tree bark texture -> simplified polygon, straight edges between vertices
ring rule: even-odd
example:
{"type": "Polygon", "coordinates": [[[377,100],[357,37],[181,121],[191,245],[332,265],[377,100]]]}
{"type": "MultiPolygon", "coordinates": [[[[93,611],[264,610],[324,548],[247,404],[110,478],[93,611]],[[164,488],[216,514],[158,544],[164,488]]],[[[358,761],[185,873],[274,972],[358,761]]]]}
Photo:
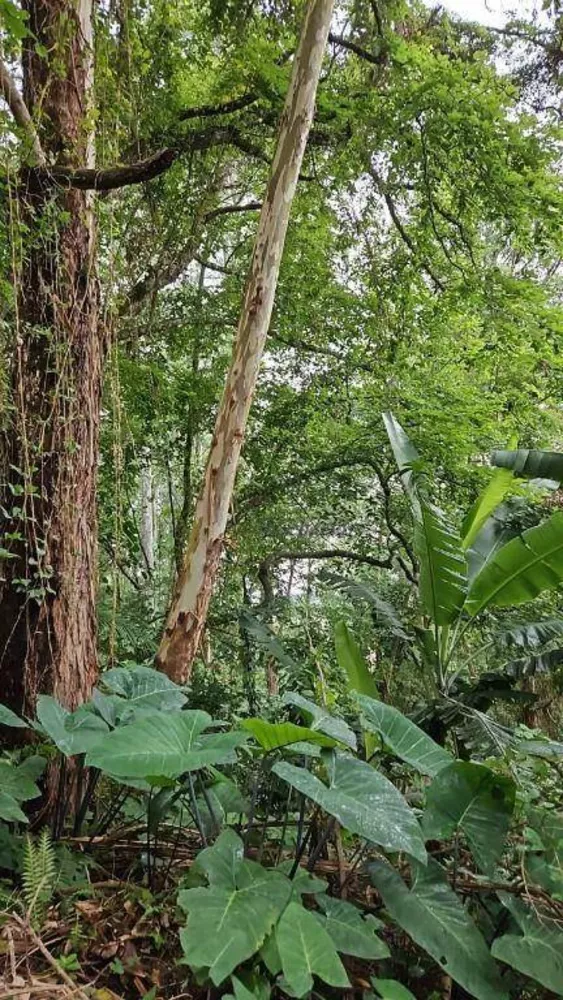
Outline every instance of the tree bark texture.
{"type": "Polygon", "coordinates": [[[157,663],[173,680],[184,683],[189,677],[198,647],[219,565],[237,468],[250,408],[266,341],[291,207],[314,112],[316,92],[332,14],[333,0],[311,0],[308,7],[278,133],[277,147],[264,200],[229,371],[216,422],[204,480],[174,597],[157,658],[157,663]]]}
{"type": "MultiPolygon", "coordinates": [[[[0,576],[0,672],[2,699],[18,711],[33,712],[38,693],[51,693],[71,709],[89,697],[97,675],[95,596],[97,569],[97,534],[95,496],[98,459],[99,421],[104,341],[98,318],[98,287],[94,269],[95,228],[91,193],[47,184],[33,190],[23,178],[13,197],[14,241],[21,235],[16,331],[13,364],[13,411],[2,441],[1,512],[3,520],[0,544],[10,555],[2,560],[0,576]]],[[[93,166],[93,138],[90,113],[92,82],[92,0],[23,0],[32,34],[23,51],[23,98],[36,126],[48,163],[93,166]]]]}

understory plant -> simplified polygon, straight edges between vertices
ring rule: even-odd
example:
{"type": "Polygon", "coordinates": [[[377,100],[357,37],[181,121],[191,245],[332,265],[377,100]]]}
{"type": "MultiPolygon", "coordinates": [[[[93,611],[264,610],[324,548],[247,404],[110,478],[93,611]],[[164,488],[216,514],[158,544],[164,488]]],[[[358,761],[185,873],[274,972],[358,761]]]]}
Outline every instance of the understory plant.
{"type": "Polygon", "coordinates": [[[563,813],[530,799],[513,762],[527,763],[526,748],[510,746],[494,758],[457,759],[449,747],[440,745],[394,707],[366,694],[356,695],[359,729],[293,691],[285,695],[282,717],[275,723],[256,716],[228,726],[202,711],[189,709],[186,692],[152,669],[129,666],[108,671],[90,703],[69,714],[52,698],[39,701],[37,719],[28,721],[68,761],[84,766],[82,821],[92,836],[120,816],[127,800],[138,804],[137,820],[146,831],[145,873],[154,889],[167,878],[171,863],[158,854],[158,838],[173,842],[185,828],[197,828],[203,849],[181,882],[177,897],[183,958],[197,982],[225,991],[230,981],[236,1000],[268,997],[272,988],[292,997],[312,996],[318,981],[338,990],[357,985],[358,966],[373,980],[372,996],[400,996],[395,978],[402,965],[397,933],[406,933],[416,947],[477,1000],[519,997],[527,979],[563,996],[562,870],[563,813]],[[343,898],[353,876],[370,880],[376,893],[369,905],[343,898]],[[342,861],[337,877],[319,878],[319,867],[338,848],[342,861]],[[109,803],[101,813],[93,789],[109,791],[109,803]]]}

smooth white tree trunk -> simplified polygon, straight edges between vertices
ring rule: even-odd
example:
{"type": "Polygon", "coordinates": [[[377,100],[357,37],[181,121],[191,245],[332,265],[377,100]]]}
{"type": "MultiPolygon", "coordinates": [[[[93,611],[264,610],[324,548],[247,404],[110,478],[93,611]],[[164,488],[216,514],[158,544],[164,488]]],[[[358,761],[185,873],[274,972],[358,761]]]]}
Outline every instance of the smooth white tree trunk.
{"type": "Polygon", "coordinates": [[[303,27],[279,129],[277,147],[264,200],[229,371],[221,404],[218,413],[204,480],[174,597],[157,657],[157,665],[177,682],[183,683],[189,678],[205,622],[220,559],[239,458],[269,326],[291,207],[314,112],[317,87],[328,36],[334,0],[310,0],[303,27]]]}

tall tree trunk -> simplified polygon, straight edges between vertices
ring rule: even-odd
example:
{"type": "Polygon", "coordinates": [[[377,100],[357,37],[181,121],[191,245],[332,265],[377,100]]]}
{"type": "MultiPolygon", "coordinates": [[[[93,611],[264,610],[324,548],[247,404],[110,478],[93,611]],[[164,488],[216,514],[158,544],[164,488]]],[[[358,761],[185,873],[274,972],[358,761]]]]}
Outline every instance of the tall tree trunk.
{"type": "MultiPolygon", "coordinates": [[[[22,236],[22,262],[18,282],[16,346],[13,370],[13,416],[2,442],[3,468],[0,503],[9,515],[4,521],[2,545],[11,555],[3,561],[0,584],[0,664],[3,700],[19,711],[33,711],[37,693],[49,692],[71,709],[88,697],[97,676],[95,598],[97,563],[95,491],[97,469],[103,338],[98,320],[98,290],[94,267],[95,229],[91,194],[79,190],[59,188],[46,182],[33,188],[24,180],[16,197],[22,236]]],[[[93,166],[92,99],[92,0],[23,0],[32,34],[23,44],[23,98],[34,119],[48,163],[93,166]]]]}
{"type": "Polygon", "coordinates": [[[217,418],[203,485],[195,512],[194,520],[175,594],[157,657],[157,664],[174,680],[184,682],[189,678],[207,613],[221,554],[236,472],[250,407],[267,336],[291,206],[314,112],[315,97],[332,14],[333,0],[310,0],[279,129],[277,148],[263,205],[228,377],[217,418]]]}

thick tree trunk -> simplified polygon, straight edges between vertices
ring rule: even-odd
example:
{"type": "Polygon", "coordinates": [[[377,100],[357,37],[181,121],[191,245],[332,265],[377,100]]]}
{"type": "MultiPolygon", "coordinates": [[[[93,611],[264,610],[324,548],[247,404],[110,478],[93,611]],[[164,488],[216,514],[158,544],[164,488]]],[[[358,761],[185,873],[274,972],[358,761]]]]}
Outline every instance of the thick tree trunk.
{"type": "MultiPolygon", "coordinates": [[[[0,672],[3,700],[19,711],[32,712],[38,692],[52,693],[71,709],[88,697],[97,674],[95,608],[97,562],[95,494],[103,349],[103,338],[98,321],[98,293],[94,267],[95,231],[90,193],[78,190],[57,190],[55,186],[35,190],[22,186],[16,197],[22,228],[22,255],[13,378],[13,417],[2,442],[3,469],[0,502],[5,511],[1,545],[11,553],[3,562],[0,583],[0,672]]],[[[92,0],[25,0],[32,35],[23,52],[24,101],[35,120],[47,161],[65,165],[94,165],[90,109],[92,78],[92,0]]]]}
{"type": "Polygon", "coordinates": [[[248,416],[266,340],[292,201],[313,116],[316,92],[332,14],[333,0],[310,0],[280,125],[276,152],[264,201],[227,382],[217,418],[203,485],[195,512],[194,521],[175,595],[157,657],[157,664],[174,680],[184,682],[189,678],[205,621],[221,554],[236,472],[248,416]]]}

